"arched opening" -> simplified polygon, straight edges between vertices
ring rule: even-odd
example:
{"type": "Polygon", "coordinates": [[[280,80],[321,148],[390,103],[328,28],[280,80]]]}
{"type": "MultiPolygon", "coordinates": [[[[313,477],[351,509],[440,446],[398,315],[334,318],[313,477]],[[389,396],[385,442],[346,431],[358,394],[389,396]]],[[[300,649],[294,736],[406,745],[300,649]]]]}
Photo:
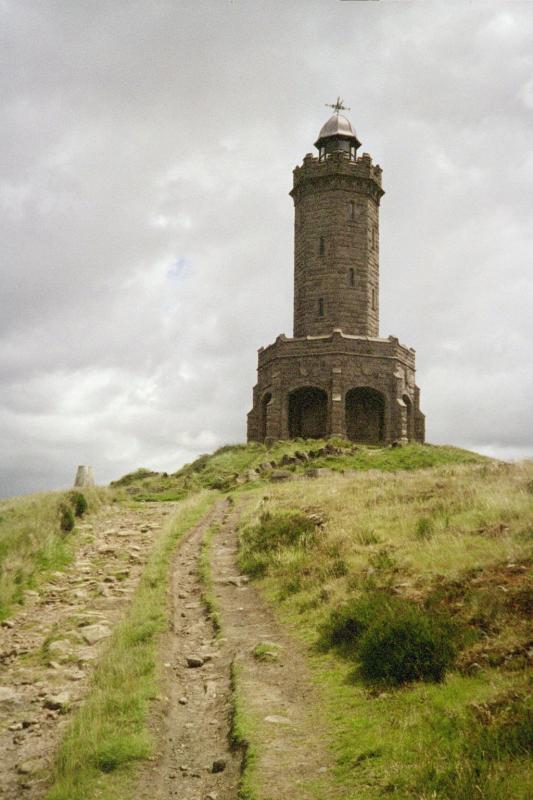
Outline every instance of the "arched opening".
{"type": "Polygon", "coordinates": [[[260,441],[264,442],[267,435],[268,407],[272,399],[272,393],[266,393],[263,397],[261,401],[260,408],[260,414],[259,429],[260,441]]]}
{"type": "Polygon", "coordinates": [[[354,441],[373,443],[379,443],[385,440],[385,403],[383,395],[376,390],[366,387],[360,387],[347,392],[345,401],[346,431],[348,438],[354,441]]]}
{"type": "Polygon", "coordinates": [[[315,387],[306,387],[293,391],[289,396],[289,437],[294,438],[324,438],[327,434],[327,409],[328,399],[325,391],[315,387]]]}
{"type": "Polygon", "coordinates": [[[408,395],[403,395],[402,399],[406,409],[406,433],[408,441],[413,441],[415,437],[414,436],[414,423],[413,406],[411,401],[408,395]]]}

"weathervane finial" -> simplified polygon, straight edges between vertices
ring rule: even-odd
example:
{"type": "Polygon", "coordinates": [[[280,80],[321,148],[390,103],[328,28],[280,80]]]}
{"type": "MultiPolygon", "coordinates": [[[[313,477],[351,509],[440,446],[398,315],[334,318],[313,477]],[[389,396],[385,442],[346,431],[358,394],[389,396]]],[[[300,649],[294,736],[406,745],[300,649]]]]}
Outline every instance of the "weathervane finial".
{"type": "Polygon", "coordinates": [[[350,108],[343,105],[343,100],[338,95],[336,103],[332,104],[324,104],[328,107],[330,107],[334,109],[338,115],[341,110],[350,110],[350,108]]]}

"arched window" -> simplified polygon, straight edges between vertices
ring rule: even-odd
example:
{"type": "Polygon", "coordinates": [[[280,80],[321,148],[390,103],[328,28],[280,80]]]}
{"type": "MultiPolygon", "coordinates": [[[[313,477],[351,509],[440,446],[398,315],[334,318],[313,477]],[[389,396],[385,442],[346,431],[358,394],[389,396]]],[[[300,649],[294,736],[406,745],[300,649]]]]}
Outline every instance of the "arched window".
{"type": "Polygon", "coordinates": [[[319,317],[323,317],[324,315],[324,300],[323,298],[319,298],[318,303],[318,313],[319,317]]]}
{"type": "Polygon", "coordinates": [[[319,255],[322,256],[325,254],[325,241],[324,237],[321,236],[319,239],[319,255]]]}
{"type": "Polygon", "coordinates": [[[354,268],[350,268],[349,271],[349,285],[352,287],[356,286],[355,285],[355,272],[354,268]]]}

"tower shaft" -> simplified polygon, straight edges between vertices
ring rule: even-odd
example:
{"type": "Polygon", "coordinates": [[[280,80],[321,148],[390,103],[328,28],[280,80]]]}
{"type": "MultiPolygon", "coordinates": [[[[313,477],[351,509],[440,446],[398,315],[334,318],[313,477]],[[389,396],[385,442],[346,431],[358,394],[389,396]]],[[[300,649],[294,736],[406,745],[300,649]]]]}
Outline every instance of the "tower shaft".
{"type": "Polygon", "coordinates": [[[294,337],[330,334],[335,329],[341,329],[346,335],[379,336],[379,205],[382,194],[380,166],[373,166],[370,156],[366,154],[355,160],[343,151],[337,151],[320,160],[307,155],[302,165],[294,170],[294,184],[291,193],[295,206],[294,245],[294,337]]]}

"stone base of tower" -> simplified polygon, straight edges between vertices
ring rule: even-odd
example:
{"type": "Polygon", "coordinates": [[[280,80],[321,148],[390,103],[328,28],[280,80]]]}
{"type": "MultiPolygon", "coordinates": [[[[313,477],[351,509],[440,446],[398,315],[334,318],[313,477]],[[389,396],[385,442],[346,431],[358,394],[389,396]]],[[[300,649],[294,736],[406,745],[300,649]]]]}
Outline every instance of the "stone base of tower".
{"type": "Polygon", "coordinates": [[[281,334],[272,345],[259,350],[258,381],[253,391],[253,407],[248,416],[248,440],[261,442],[297,438],[318,438],[336,436],[371,444],[414,441],[423,443],[425,435],[425,418],[419,407],[419,390],[415,383],[415,351],[402,346],[394,336],[386,339],[345,335],[336,329],[331,335],[290,339],[281,334]]]}

